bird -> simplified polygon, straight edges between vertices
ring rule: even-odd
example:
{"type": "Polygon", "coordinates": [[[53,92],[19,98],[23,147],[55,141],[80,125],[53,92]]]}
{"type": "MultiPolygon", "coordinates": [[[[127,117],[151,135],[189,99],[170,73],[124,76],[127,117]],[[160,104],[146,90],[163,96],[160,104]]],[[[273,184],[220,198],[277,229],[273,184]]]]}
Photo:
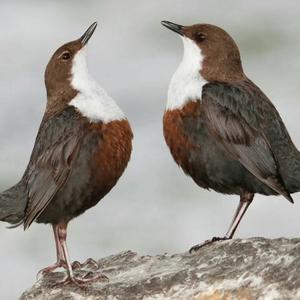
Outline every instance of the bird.
{"type": "MultiPolygon", "coordinates": [[[[0,194],[0,221],[11,223],[13,228],[23,224],[25,231],[34,222],[52,225],[56,245],[57,259],[56,263],[41,270],[38,274],[45,275],[60,267],[66,268],[67,276],[63,283],[72,283],[83,286],[106,275],[94,274],[81,277],[73,275],[76,264],[71,264],[66,243],[67,231],[67,226],[70,221],[98,203],[115,185],[126,168],[131,156],[133,135],[129,122],[117,104],[93,78],[88,71],[86,59],[86,52],[87,44],[98,25],[95,21],[79,39],[64,44],[55,51],[47,65],[44,76],[47,95],[46,109],[39,128],[33,149],[28,165],[21,179],[17,184],[0,194]]],[[[94,261],[90,258],[87,262],[94,261]]]]}
{"type": "Polygon", "coordinates": [[[217,241],[232,239],[241,220],[253,200],[255,194],[270,195],[280,195],[286,198],[289,202],[294,203],[291,194],[300,191],[300,154],[293,142],[278,111],[269,99],[258,86],[245,75],[243,68],[239,48],[231,36],[224,30],[217,26],[209,24],[197,24],[189,26],[185,26],[162,20],[162,25],[178,34],[183,42],[184,53],[182,60],[172,78],[169,85],[166,109],[163,116],[163,133],[171,154],[175,161],[179,165],[186,175],[190,176],[196,184],[202,188],[215,191],[219,193],[239,196],[240,201],[228,230],[224,236],[212,238],[194,246],[190,249],[191,253],[199,250],[203,247],[217,241]]]}

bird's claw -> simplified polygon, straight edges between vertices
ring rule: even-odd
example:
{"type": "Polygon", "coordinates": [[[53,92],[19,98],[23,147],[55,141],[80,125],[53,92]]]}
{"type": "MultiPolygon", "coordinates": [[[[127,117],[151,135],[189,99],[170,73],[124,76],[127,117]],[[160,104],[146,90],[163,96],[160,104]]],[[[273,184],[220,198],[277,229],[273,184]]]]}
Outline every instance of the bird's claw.
{"type": "Polygon", "coordinates": [[[74,261],[71,266],[73,270],[80,269],[82,266],[82,264],[78,261],[74,261]]]}
{"type": "Polygon", "coordinates": [[[87,267],[93,269],[98,269],[99,267],[98,262],[91,258],[89,258],[83,263],[78,262],[80,261],[74,261],[72,264],[72,269],[75,270],[87,267]]]}
{"type": "Polygon", "coordinates": [[[190,254],[194,252],[196,252],[202,248],[203,247],[211,244],[217,241],[227,240],[231,239],[227,237],[213,237],[212,239],[208,240],[207,240],[204,242],[196,245],[191,248],[190,248],[189,252],[190,254]]]}

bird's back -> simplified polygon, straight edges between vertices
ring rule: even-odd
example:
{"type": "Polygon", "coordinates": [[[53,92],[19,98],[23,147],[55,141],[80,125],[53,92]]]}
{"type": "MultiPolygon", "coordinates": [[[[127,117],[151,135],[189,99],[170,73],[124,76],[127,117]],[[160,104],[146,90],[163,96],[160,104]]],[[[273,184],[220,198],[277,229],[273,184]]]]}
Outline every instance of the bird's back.
{"type": "Polygon", "coordinates": [[[300,154],[293,142],[285,125],[279,113],[273,104],[265,94],[251,81],[247,79],[246,84],[257,96],[254,95],[253,99],[256,99],[255,107],[260,107],[260,110],[255,113],[260,114],[263,120],[263,132],[267,139],[278,163],[280,173],[285,186],[290,193],[298,192],[300,189],[300,154]]]}

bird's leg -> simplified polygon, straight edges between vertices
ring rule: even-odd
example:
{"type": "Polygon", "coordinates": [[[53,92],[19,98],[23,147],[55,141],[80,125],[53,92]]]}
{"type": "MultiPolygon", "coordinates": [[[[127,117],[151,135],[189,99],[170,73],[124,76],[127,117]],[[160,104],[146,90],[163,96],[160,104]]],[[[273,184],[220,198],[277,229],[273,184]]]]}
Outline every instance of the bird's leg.
{"type": "Polygon", "coordinates": [[[37,276],[38,278],[41,274],[43,276],[47,274],[52,272],[58,268],[63,267],[63,268],[67,268],[63,251],[62,247],[60,243],[58,231],[59,231],[59,225],[54,224],[53,226],[52,224],[53,229],[55,242],[56,246],[57,260],[54,264],[47,267],[43,269],[38,272],[37,276]]]}
{"type": "Polygon", "coordinates": [[[108,278],[104,275],[100,273],[97,273],[89,272],[84,275],[83,278],[79,278],[75,277],[73,271],[71,263],[69,257],[66,241],[67,233],[67,223],[60,223],[58,229],[58,236],[59,240],[65,260],[66,267],[68,274],[68,276],[64,281],[60,282],[64,284],[71,283],[69,282],[74,283],[79,286],[82,287],[86,286],[88,283],[93,282],[97,280],[103,279],[107,280],[108,278]]]}
{"type": "Polygon", "coordinates": [[[247,210],[249,206],[253,200],[254,196],[254,194],[250,193],[243,193],[245,194],[241,195],[239,204],[231,224],[225,236],[226,239],[232,239],[235,232],[242,218],[247,210]]]}
{"type": "Polygon", "coordinates": [[[194,246],[188,251],[191,253],[197,251],[204,246],[205,246],[217,241],[224,240],[232,239],[233,236],[241,220],[248,208],[252,201],[254,197],[254,194],[246,192],[240,196],[240,201],[237,209],[234,215],[233,219],[229,228],[225,236],[223,237],[213,237],[212,239],[208,240],[203,243],[194,246]]]}

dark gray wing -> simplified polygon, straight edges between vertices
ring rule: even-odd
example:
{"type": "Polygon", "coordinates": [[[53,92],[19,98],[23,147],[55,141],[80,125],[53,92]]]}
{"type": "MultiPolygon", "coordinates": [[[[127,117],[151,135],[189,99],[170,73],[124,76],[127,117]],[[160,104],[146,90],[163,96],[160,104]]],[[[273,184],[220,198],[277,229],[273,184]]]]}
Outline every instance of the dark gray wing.
{"type": "Polygon", "coordinates": [[[28,228],[31,224],[43,211],[57,192],[66,182],[70,173],[72,164],[78,154],[82,140],[79,128],[79,121],[76,116],[75,110],[71,107],[56,115],[42,122],[35,144],[29,165],[24,175],[27,184],[28,200],[24,221],[24,229],[28,228]]]}
{"type": "MultiPolygon", "coordinates": [[[[217,83],[210,83],[203,87],[202,97],[203,109],[207,119],[207,123],[212,132],[222,143],[230,154],[234,157],[249,171],[261,181],[278,193],[282,195],[292,202],[293,201],[289,193],[286,189],[280,174],[278,163],[264,132],[265,121],[264,120],[267,115],[273,112],[274,108],[266,97],[254,84],[248,83],[235,84],[217,83]]],[[[278,116],[275,112],[274,117],[278,116]]]]}

